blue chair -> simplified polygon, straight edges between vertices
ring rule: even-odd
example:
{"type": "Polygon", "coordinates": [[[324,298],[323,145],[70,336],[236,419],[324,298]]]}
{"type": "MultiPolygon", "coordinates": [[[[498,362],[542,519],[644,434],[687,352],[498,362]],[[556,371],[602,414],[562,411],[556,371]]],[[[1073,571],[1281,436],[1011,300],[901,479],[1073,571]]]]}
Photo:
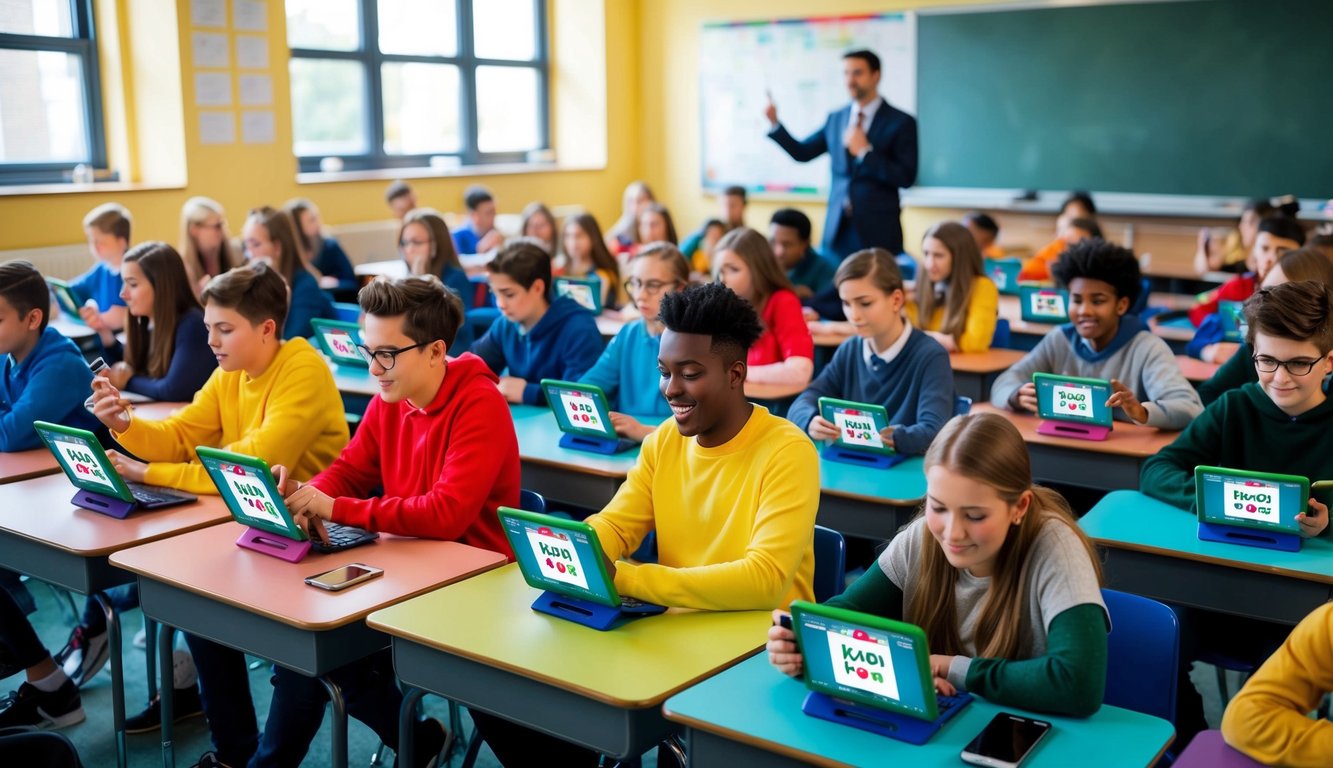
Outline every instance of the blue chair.
{"type": "Polygon", "coordinates": [[[956,395],[954,401],[954,407],[953,416],[967,415],[969,413],[973,403],[972,398],[966,396],[956,395]]]}
{"type": "Polygon", "coordinates": [[[842,593],[845,587],[846,544],[843,535],[837,531],[817,524],[814,531],[815,570],[813,580],[813,589],[816,602],[822,603],[842,593]]]}
{"type": "Polygon", "coordinates": [[[519,507],[524,510],[542,514],[546,514],[546,503],[543,496],[531,490],[523,489],[520,492],[519,507]]]}
{"type": "Polygon", "coordinates": [[[1127,314],[1140,316],[1148,307],[1149,296],[1151,291],[1151,282],[1146,276],[1141,279],[1140,293],[1129,309],[1127,314]]]}
{"type": "Polygon", "coordinates": [[[909,253],[901,253],[896,256],[895,260],[899,267],[903,280],[911,280],[915,279],[918,265],[915,259],[909,253]]]}
{"type": "Polygon", "coordinates": [[[1005,318],[998,318],[990,346],[993,348],[1011,348],[1012,336],[1011,326],[1009,320],[1005,318]]]}
{"type": "Polygon", "coordinates": [[[334,302],[333,305],[335,312],[335,319],[339,321],[355,323],[359,321],[360,311],[359,304],[346,302],[334,302]]]}
{"type": "Polygon", "coordinates": [[[1102,593],[1111,619],[1112,629],[1108,637],[1108,664],[1104,703],[1154,716],[1175,723],[1180,630],[1176,615],[1169,607],[1153,599],[1103,588],[1102,593]]]}

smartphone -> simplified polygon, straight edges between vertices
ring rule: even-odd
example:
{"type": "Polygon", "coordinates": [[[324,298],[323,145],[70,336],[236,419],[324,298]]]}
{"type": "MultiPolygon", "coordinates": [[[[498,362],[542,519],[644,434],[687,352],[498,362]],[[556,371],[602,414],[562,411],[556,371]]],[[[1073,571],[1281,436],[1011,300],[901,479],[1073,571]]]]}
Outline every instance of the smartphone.
{"type": "Polygon", "coordinates": [[[1333,480],[1324,480],[1320,481],[1317,481],[1310,484],[1310,489],[1311,493],[1328,489],[1333,488],[1333,480]]]}
{"type": "Polygon", "coordinates": [[[312,586],[330,591],[339,591],[364,582],[384,574],[382,569],[358,563],[354,563],[306,578],[305,583],[312,586]]]}
{"type": "Polygon", "coordinates": [[[109,367],[105,362],[103,358],[99,356],[87,364],[94,375],[98,374],[109,367]]]}
{"type": "Polygon", "coordinates": [[[1038,743],[1052,729],[1049,722],[1002,712],[996,715],[984,729],[962,750],[961,757],[964,762],[995,768],[1017,768],[1031,753],[1038,743]]]}

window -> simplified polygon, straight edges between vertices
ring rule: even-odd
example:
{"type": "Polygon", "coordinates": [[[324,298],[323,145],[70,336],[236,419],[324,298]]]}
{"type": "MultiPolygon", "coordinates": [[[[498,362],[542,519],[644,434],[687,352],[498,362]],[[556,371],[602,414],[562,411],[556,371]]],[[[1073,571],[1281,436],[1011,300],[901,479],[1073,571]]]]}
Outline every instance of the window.
{"type": "Polygon", "coordinates": [[[338,157],[346,169],[421,167],[439,163],[473,164],[524,161],[527,152],[548,146],[548,70],[544,0],[286,0],[295,153],[302,171],[317,171],[323,158],[338,157]]]}
{"type": "Polygon", "coordinates": [[[0,183],[40,183],[69,180],[75,167],[106,168],[106,161],[95,38],[93,34],[91,0],[0,0],[0,183]]]}

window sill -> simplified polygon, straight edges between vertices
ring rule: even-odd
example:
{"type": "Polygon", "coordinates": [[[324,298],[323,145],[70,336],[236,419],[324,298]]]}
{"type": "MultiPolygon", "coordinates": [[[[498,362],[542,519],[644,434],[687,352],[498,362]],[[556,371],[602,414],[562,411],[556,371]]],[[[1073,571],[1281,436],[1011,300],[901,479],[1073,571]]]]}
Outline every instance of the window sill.
{"type": "Polygon", "coordinates": [[[315,172],[297,173],[296,180],[298,184],[316,184],[363,181],[390,181],[402,179],[453,178],[541,173],[571,172],[605,170],[605,165],[576,165],[552,163],[497,163],[447,168],[418,167],[327,172],[315,172]]]}
{"type": "Polygon", "coordinates": [[[182,190],[186,188],[185,183],[160,183],[116,182],[112,181],[78,184],[64,183],[0,185],[0,197],[70,194],[103,194],[108,193],[165,190],[182,190]]]}

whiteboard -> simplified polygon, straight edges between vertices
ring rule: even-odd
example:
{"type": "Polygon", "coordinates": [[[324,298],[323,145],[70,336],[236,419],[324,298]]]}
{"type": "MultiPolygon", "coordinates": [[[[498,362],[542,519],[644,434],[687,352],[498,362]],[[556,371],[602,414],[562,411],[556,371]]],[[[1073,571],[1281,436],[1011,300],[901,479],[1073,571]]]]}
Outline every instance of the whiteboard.
{"type": "Polygon", "coordinates": [[[894,107],[916,114],[916,15],[903,13],[760,21],[710,22],[702,26],[699,55],[702,187],[707,191],[717,191],[736,183],[753,192],[825,198],[830,179],[828,154],[808,163],[797,163],[767,136],[770,127],[764,115],[769,90],[777,107],[779,120],[798,140],[823,127],[829,112],[851,104],[842,76],[842,55],[851,50],[870,49],[881,58],[880,92],[894,107]]]}

